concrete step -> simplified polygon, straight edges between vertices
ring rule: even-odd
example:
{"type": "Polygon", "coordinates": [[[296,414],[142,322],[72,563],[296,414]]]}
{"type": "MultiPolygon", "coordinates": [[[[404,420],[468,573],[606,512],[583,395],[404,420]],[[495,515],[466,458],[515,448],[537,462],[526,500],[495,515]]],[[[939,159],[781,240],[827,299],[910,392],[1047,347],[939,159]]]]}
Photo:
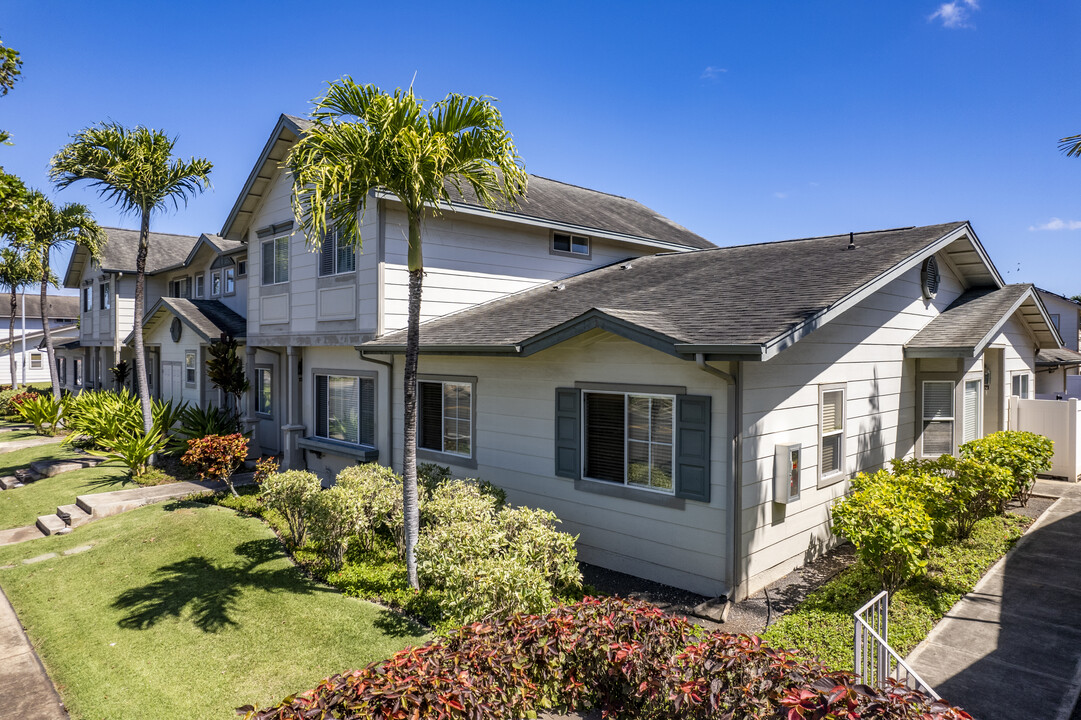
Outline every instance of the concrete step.
{"type": "Polygon", "coordinates": [[[95,518],[106,517],[138,508],[146,505],[168,500],[184,498],[195,493],[208,493],[220,489],[221,484],[197,482],[183,482],[79,496],[76,500],[77,506],[95,518]]]}
{"type": "Polygon", "coordinates": [[[39,516],[36,521],[36,525],[44,535],[57,535],[70,533],[71,529],[63,519],[54,514],[54,515],[39,516]]]}
{"type": "Polygon", "coordinates": [[[9,545],[40,538],[45,536],[41,529],[35,525],[5,530],[0,530],[0,546],[9,545]]]}
{"type": "Polygon", "coordinates": [[[57,516],[61,518],[67,525],[73,529],[89,522],[92,518],[90,514],[85,511],[76,504],[62,505],[57,508],[57,516]]]}
{"type": "Polygon", "coordinates": [[[18,481],[23,484],[29,484],[43,477],[31,468],[22,468],[16,470],[14,474],[18,481]]]}
{"type": "Polygon", "coordinates": [[[22,482],[14,476],[2,476],[0,479],[0,490],[6,490],[24,486],[22,482]]]}
{"type": "Polygon", "coordinates": [[[31,463],[30,469],[41,477],[52,477],[61,473],[97,466],[104,460],[100,458],[87,456],[75,459],[59,460],[44,460],[31,463]]]}

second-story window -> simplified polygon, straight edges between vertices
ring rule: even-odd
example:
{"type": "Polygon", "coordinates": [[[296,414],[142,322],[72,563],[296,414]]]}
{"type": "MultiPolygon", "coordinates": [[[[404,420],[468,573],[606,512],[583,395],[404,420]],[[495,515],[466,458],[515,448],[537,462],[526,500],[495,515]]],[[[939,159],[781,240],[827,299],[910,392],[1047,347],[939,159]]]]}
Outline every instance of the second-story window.
{"type": "Polygon", "coordinates": [[[590,242],[588,237],[561,233],[553,233],[551,249],[552,253],[586,256],[590,256],[590,242]]]}
{"type": "Polygon", "coordinates": [[[320,250],[319,276],[327,276],[355,271],[355,251],[353,245],[344,238],[336,228],[331,228],[326,234],[320,250]]]}
{"type": "Polygon", "coordinates": [[[228,267],[224,269],[224,295],[231,295],[235,294],[235,267],[228,267]]]}
{"type": "Polygon", "coordinates": [[[200,274],[195,277],[195,298],[201,298],[205,297],[205,274],[200,274]]]}
{"type": "Polygon", "coordinates": [[[91,312],[93,308],[93,299],[92,286],[83,287],[83,312],[91,312]]]}
{"type": "Polygon", "coordinates": [[[191,298],[191,280],[187,277],[171,280],[170,287],[170,293],[173,298],[191,298]]]}
{"type": "Polygon", "coordinates": [[[289,237],[280,237],[261,243],[262,259],[262,285],[270,285],[289,282],[289,237]]]}
{"type": "Polygon", "coordinates": [[[100,287],[100,307],[103,311],[111,308],[111,291],[110,283],[102,283],[100,287]]]}
{"type": "Polygon", "coordinates": [[[221,270],[216,270],[211,273],[211,296],[216,297],[221,295],[221,270]]]}

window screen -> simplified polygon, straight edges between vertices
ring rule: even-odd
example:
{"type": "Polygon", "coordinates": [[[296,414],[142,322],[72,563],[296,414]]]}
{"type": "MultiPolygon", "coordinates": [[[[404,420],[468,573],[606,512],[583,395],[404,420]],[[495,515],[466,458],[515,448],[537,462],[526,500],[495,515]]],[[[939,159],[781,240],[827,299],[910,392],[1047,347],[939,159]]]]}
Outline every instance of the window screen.
{"type": "Polygon", "coordinates": [[[845,394],[843,389],[822,391],[821,410],[821,464],[820,473],[825,476],[843,471],[844,412],[845,394]]]}
{"type": "Polygon", "coordinates": [[[923,430],[922,451],[924,455],[931,456],[951,453],[953,446],[953,434],[954,418],[953,399],[954,383],[950,381],[924,381],[923,386],[923,430]]]}

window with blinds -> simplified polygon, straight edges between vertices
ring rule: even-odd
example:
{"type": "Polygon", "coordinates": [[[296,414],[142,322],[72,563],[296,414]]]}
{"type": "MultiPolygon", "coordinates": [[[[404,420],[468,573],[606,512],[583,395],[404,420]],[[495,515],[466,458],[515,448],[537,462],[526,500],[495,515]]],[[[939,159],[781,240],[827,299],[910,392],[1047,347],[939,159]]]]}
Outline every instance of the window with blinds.
{"type": "Polygon", "coordinates": [[[473,422],[472,385],[468,383],[445,381],[419,381],[418,386],[418,446],[429,450],[468,457],[472,456],[472,430],[473,422]]]}
{"type": "Polygon", "coordinates": [[[954,400],[953,396],[955,384],[951,381],[923,381],[923,412],[922,455],[933,456],[952,453],[953,445],[954,413],[954,400]]]}
{"type": "Polygon", "coordinates": [[[964,382],[964,406],[962,442],[967,442],[980,438],[980,432],[982,381],[978,380],[964,382]]]}
{"type": "Polygon", "coordinates": [[[606,481],[667,492],[674,492],[673,473],[674,397],[602,392],[583,392],[584,476],[589,479],[606,481]]]}
{"type": "Polygon", "coordinates": [[[820,473],[823,477],[843,472],[844,450],[845,394],[844,388],[821,389],[820,398],[821,415],[820,422],[821,430],[820,473]]]}
{"type": "Polygon", "coordinates": [[[288,282],[289,276],[289,237],[285,236],[266,241],[261,244],[262,260],[262,285],[269,285],[288,282]]]}
{"type": "Polygon", "coordinates": [[[374,385],[374,379],[354,376],[315,375],[315,394],[316,436],[353,444],[375,446],[374,385]]]}
{"type": "Polygon", "coordinates": [[[355,271],[355,249],[339,232],[337,228],[330,228],[325,236],[320,249],[319,276],[327,276],[355,271]]]}

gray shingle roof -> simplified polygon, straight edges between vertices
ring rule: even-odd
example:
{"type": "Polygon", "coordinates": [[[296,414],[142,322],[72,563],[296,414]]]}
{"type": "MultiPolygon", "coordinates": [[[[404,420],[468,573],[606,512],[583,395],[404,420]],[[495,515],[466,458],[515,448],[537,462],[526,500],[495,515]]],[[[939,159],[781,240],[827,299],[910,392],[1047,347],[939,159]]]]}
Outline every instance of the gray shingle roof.
{"type": "MultiPolygon", "coordinates": [[[[1009,316],[1025,305],[1030,307],[1025,313],[1031,315],[1041,314],[1032,284],[1016,284],[998,288],[979,288],[966,291],[910,340],[906,345],[906,352],[913,356],[921,350],[964,350],[966,356],[971,356],[980,351],[992,332],[1009,316]]],[[[1037,336],[1046,342],[1050,338],[1049,345],[1059,346],[1049,327],[1037,331],[1037,336]]]]}
{"type": "MultiPolygon", "coordinates": [[[[843,235],[647,256],[570,277],[423,324],[420,331],[422,348],[459,346],[474,349],[518,347],[574,321],[623,323],[662,338],[666,342],[696,346],[760,346],[793,330],[965,224],[961,222],[938,225],[854,234],[856,248],[848,251],[849,235],[843,235]]],[[[404,347],[405,331],[398,331],[365,344],[367,349],[404,347]]]]}
{"type": "MultiPolygon", "coordinates": [[[[196,236],[151,232],[149,238],[149,245],[146,266],[146,273],[153,273],[168,268],[183,265],[198,239],[196,236]]],[[[103,249],[100,264],[103,270],[112,271],[135,272],[138,251],[139,231],[119,228],[103,228],[108,236],[108,241],[103,249]]]]}
{"type": "MultiPolygon", "coordinates": [[[[54,319],[74,319],[80,316],[79,304],[79,296],[74,296],[47,295],[48,317],[54,319]]],[[[23,303],[25,302],[25,313],[28,318],[40,318],[40,294],[35,294],[17,294],[16,317],[21,316],[23,303]]],[[[0,298],[0,311],[3,317],[8,317],[10,310],[10,294],[0,298]]]]}
{"type": "MultiPolygon", "coordinates": [[[[207,342],[218,340],[223,333],[238,339],[246,338],[246,319],[218,300],[207,300],[164,297],[159,300],[145,316],[144,325],[150,322],[158,312],[164,309],[181,319],[192,328],[207,342]]],[[[133,336],[133,332],[125,339],[125,343],[131,343],[133,336]]]]}
{"type": "Polygon", "coordinates": [[[1066,365],[1081,365],[1081,353],[1068,348],[1052,348],[1041,350],[1036,357],[1036,365],[1039,367],[1054,367],[1066,365]]]}

